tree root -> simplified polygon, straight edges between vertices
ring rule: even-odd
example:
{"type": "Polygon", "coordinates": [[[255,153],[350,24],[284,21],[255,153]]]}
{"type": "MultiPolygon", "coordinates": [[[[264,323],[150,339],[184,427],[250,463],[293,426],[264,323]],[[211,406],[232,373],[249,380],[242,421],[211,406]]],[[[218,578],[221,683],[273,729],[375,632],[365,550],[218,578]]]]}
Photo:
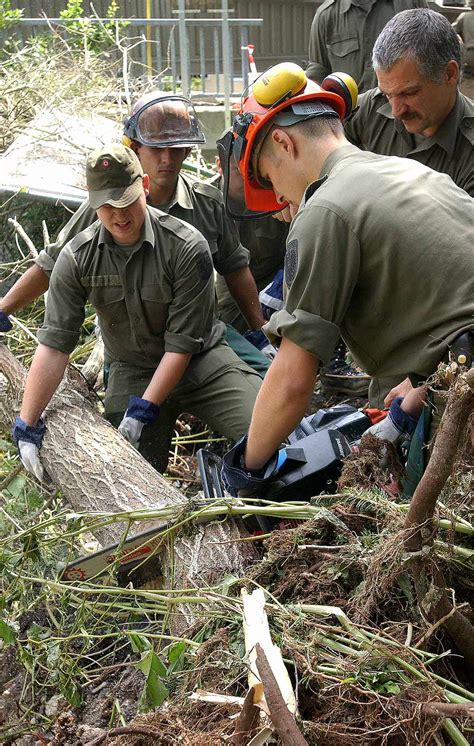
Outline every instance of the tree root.
{"type": "MultiPolygon", "coordinates": [[[[405,549],[410,552],[421,552],[423,545],[431,544],[434,537],[433,518],[438,498],[452,470],[461,436],[467,425],[474,403],[474,370],[473,368],[454,382],[449,392],[445,411],[442,418],[427,468],[413,496],[405,522],[405,528],[410,530],[404,542],[405,549]]],[[[428,618],[435,623],[441,620],[443,625],[464,657],[468,666],[474,670],[474,627],[466,617],[454,608],[447,594],[445,578],[441,570],[436,567],[432,573],[432,586],[428,595],[426,591],[425,564],[421,559],[413,565],[413,575],[420,605],[424,606],[428,618]]]]}
{"type": "Polygon", "coordinates": [[[256,660],[258,672],[264,687],[264,691],[271,719],[276,731],[280,738],[283,746],[308,746],[308,743],[301,733],[292,715],[289,711],[282,696],[277,682],[261,645],[257,642],[256,649],[256,660]]]}
{"type": "Polygon", "coordinates": [[[260,710],[254,704],[254,688],[252,687],[246,695],[242,709],[236,721],[234,731],[230,743],[234,746],[245,746],[251,738],[252,732],[257,726],[260,710]]]}

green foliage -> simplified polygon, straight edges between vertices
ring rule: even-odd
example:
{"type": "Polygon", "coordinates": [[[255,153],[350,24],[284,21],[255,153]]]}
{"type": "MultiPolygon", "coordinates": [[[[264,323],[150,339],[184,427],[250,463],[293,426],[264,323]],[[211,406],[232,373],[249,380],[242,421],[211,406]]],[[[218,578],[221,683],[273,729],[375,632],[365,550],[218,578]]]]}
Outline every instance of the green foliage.
{"type": "Polygon", "coordinates": [[[0,30],[4,30],[9,28],[20,20],[23,14],[23,9],[11,10],[11,0],[0,0],[0,30]]]}
{"type": "Polygon", "coordinates": [[[142,653],[140,660],[134,666],[143,673],[145,677],[145,685],[139,703],[139,711],[145,712],[151,709],[158,708],[168,696],[169,692],[162,680],[168,676],[168,671],[158,656],[153,649],[151,644],[147,638],[143,635],[133,634],[130,638],[133,651],[142,653]]]}
{"type": "Polygon", "coordinates": [[[114,46],[116,30],[122,31],[129,23],[125,22],[116,23],[115,19],[119,8],[117,1],[112,0],[107,10],[106,15],[109,20],[103,23],[92,22],[90,18],[84,16],[83,0],[68,0],[66,8],[59,13],[68,32],[68,43],[71,48],[79,50],[87,49],[89,52],[100,53],[114,46]]]}

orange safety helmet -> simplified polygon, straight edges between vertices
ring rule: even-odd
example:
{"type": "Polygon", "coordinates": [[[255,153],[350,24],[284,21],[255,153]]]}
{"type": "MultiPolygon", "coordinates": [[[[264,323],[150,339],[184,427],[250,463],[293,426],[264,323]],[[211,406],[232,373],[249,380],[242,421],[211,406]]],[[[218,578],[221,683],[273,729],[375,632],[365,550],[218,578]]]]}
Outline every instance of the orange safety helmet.
{"type": "Polygon", "coordinates": [[[270,184],[263,183],[258,174],[257,164],[258,156],[266,136],[273,124],[288,126],[321,115],[346,118],[356,105],[358,92],[356,82],[346,73],[331,74],[324,79],[321,85],[307,79],[303,69],[294,63],[280,63],[267,71],[255,81],[249,94],[244,99],[240,110],[235,119],[232,130],[216,142],[224,176],[224,192],[228,212],[235,218],[252,217],[281,211],[286,206],[278,203],[270,184]]]}

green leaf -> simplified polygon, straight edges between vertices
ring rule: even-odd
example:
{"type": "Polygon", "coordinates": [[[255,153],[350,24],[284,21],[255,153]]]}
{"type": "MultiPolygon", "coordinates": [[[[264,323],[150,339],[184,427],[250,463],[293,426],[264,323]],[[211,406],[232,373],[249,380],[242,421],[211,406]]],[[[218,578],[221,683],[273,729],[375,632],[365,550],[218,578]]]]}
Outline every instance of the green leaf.
{"type": "Polygon", "coordinates": [[[50,628],[44,627],[39,625],[34,621],[28,629],[28,634],[31,639],[39,641],[44,640],[51,636],[52,632],[50,628]]]}
{"type": "Polygon", "coordinates": [[[14,627],[6,622],[0,619],[0,639],[4,641],[7,645],[11,644],[15,641],[16,635],[16,631],[14,627]]]}
{"type": "Polygon", "coordinates": [[[397,578],[397,582],[400,588],[407,599],[410,605],[414,605],[415,601],[411,582],[407,574],[402,574],[397,578]]]}
{"type": "Polygon", "coordinates": [[[154,673],[159,676],[166,677],[167,671],[161,660],[153,650],[149,650],[144,654],[139,662],[134,665],[146,675],[147,677],[154,673]]]}
{"type": "Polygon", "coordinates": [[[165,677],[167,674],[167,670],[158,656],[153,650],[148,650],[142,657],[140,661],[133,665],[143,672],[146,678],[145,686],[140,699],[139,707],[139,711],[143,712],[154,708],[158,708],[167,697],[169,693],[167,688],[162,682],[160,677],[165,677]]]}
{"type": "Polygon", "coordinates": [[[75,707],[79,707],[82,703],[82,696],[80,688],[76,684],[72,679],[68,678],[68,679],[59,683],[59,687],[60,691],[63,696],[71,705],[75,707]]]}
{"type": "Polygon", "coordinates": [[[169,648],[168,655],[169,666],[168,675],[183,670],[184,666],[185,651],[187,646],[185,642],[179,642],[174,644],[169,648]]]}
{"type": "Polygon", "coordinates": [[[394,682],[396,681],[387,681],[387,683],[383,685],[383,689],[390,694],[400,694],[400,687],[394,682]]]}
{"type": "Polygon", "coordinates": [[[19,474],[9,483],[6,489],[13,497],[19,497],[23,490],[25,486],[26,482],[26,476],[23,474],[19,474]]]}
{"type": "Polygon", "coordinates": [[[132,633],[128,635],[130,640],[131,646],[134,653],[140,653],[151,648],[151,644],[149,640],[144,636],[137,633],[132,633]]]}
{"type": "Polygon", "coordinates": [[[186,643],[183,641],[174,644],[169,648],[168,655],[168,662],[172,663],[176,662],[182,655],[186,649],[186,643]]]}

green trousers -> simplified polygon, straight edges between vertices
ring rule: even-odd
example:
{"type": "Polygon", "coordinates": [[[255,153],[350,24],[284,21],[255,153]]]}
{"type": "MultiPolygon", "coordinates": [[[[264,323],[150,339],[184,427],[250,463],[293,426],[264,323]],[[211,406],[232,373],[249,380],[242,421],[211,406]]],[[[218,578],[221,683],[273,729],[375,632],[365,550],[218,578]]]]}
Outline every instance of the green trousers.
{"type": "Polygon", "coordinates": [[[238,357],[259,374],[259,376],[263,379],[271,363],[271,361],[244,337],[232,326],[226,324],[226,330],[225,339],[228,344],[234,351],[238,357]]]}
{"type": "MultiPolygon", "coordinates": [[[[225,339],[227,343],[237,356],[255,371],[263,379],[271,363],[271,361],[253,345],[249,342],[232,326],[226,324],[226,330],[225,339]]],[[[107,389],[110,365],[109,363],[104,363],[104,387],[107,389]]]]}
{"type": "MultiPolygon", "coordinates": [[[[251,419],[254,403],[262,381],[258,374],[239,359],[227,344],[223,343],[206,352],[194,356],[182,380],[160,409],[158,420],[153,424],[144,427],[140,441],[139,452],[160,472],[166,471],[171,441],[177,416],[186,412],[198,417],[214,430],[230,440],[235,441],[247,432],[251,419]]],[[[105,401],[106,418],[115,426],[119,425],[127,406],[129,395],[142,396],[156,369],[137,368],[127,363],[113,362],[110,366],[109,378],[105,401]]]]}

